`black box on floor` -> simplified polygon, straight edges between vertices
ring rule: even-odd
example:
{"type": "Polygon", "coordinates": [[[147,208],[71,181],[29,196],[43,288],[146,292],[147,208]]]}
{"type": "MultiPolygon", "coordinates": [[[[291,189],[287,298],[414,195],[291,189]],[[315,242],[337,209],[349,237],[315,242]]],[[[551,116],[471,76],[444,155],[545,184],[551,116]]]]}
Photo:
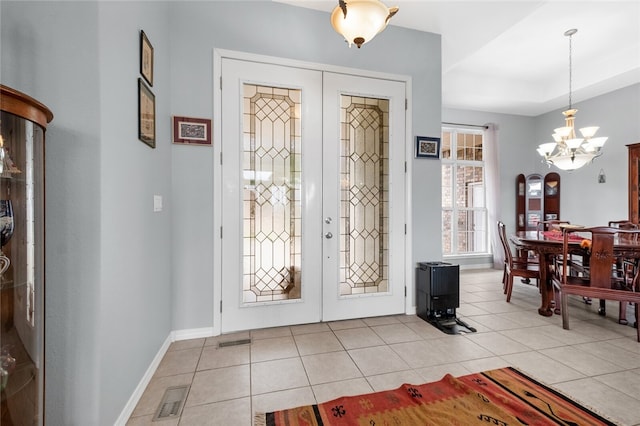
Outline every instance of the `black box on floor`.
{"type": "Polygon", "coordinates": [[[416,276],[417,298],[417,315],[426,320],[430,318],[449,317],[455,318],[455,309],[459,307],[459,266],[444,262],[420,262],[417,267],[416,276]]]}

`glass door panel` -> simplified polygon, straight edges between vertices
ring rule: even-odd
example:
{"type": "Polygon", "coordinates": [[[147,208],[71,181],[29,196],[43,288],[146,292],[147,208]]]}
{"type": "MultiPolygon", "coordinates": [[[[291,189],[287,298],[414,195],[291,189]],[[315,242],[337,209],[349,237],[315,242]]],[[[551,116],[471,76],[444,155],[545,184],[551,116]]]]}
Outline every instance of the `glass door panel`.
{"type": "Polygon", "coordinates": [[[340,296],[388,291],[388,232],[388,152],[389,134],[388,119],[389,99],[366,98],[341,94],[340,175],[341,188],[340,211],[340,296]]]}
{"type": "Polygon", "coordinates": [[[302,141],[300,133],[301,90],[262,86],[244,83],[243,88],[243,127],[244,131],[243,164],[243,303],[297,299],[301,298],[301,258],[302,254],[301,215],[301,163],[302,141]]]}
{"type": "Polygon", "coordinates": [[[330,73],[324,73],[324,136],[323,151],[324,167],[323,190],[324,230],[325,234],[323,274],[323,319],[327,321],[401,313],[405,313],[405,237],[404,233],[405,213],[405,84],[401,82],[330,73]],[[327,238],[334,233],[340,238],[327,238]]]}
{"type": "Polygon", "coordinates": [[[222,90],[222,151],[223,155],[222,174],[222,279],[221,328],[222,332],[316,322],[321,319],[320,305],[322,240],[321,235],[321,195],[318,190],[321,186],[321,145],[322,123],[321,72],[224,58],[222,62],[223,85],[222,90]]]}

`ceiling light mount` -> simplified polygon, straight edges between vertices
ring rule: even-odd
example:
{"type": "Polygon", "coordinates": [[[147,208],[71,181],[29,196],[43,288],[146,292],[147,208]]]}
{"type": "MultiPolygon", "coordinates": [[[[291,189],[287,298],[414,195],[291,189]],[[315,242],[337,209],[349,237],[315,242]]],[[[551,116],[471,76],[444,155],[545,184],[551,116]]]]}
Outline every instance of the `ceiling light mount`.
{"type": "Polygon", "coordinates": [[[331,15],[331,23],[335,31],[342,35],[350,48],[353,43],[359,48],[364,44],[370,41],[379,33],[385,29],[390,19],[398,12],[399,8],[395,7],[388,8],[379,0],[348,0],[350,1],[339,0],[338,5],[334,9],[331,15]]]}
{"type": "Polygon", "coordinates": [[[574,129],[575,115],[578,110],[573,108],[572,103],[572,36],[577,33],[577,29],[569,29],[563,34],[569,38],[569,108],[562,113],[565,117],[565,126],[554,129],[553,138],[555,142],[543,143],[537,148],[537,152],[543,157],[543,161],[550,166],[553,165],[562,170],[571,171],[582,167],[591,162],[602,154],[602,148],[608,137],[594,137],[599,127],[593,126],[579,129],[582,137],[577,137],[574,129]]]}

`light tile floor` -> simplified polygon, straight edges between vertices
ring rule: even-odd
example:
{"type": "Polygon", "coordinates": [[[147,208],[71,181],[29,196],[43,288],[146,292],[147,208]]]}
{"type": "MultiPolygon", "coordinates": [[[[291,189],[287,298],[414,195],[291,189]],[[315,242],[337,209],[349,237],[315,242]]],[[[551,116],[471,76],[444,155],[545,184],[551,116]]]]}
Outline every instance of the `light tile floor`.
{"type": "Polygon", "coordinates": [[[415,316],[403,315],[255,330],[214,337],[173,342],[126,425],[247,425],[251,425],[254,413],[322,402],[346,395],[354,395],[394,388],[404,383],[421,383],[439,380],[446,372],[457,376],[505,366],[517,367],[624,425],[640,425],[640,343],[636,342],[636,329],[617,324],[617,304],[607,302],[608,317],[597,316],[597,301],[590,307],[577,298],[570,302],[571,330],[563,330],[560,316],[545,318],[537,314],[540,298],[536,286],[515,282],[511,303],[506,303],[501,284],[502,271],[485,270],[481,271],[462,271],[460,275],[460,306],[457,315],[478,330],[475,334],[447,335],[415,316]],[[181,418],[151,423],[167,386],[191,385],[181,418]],[[251,338],[252,344],[219,348],[218,342],[251,338]]]}

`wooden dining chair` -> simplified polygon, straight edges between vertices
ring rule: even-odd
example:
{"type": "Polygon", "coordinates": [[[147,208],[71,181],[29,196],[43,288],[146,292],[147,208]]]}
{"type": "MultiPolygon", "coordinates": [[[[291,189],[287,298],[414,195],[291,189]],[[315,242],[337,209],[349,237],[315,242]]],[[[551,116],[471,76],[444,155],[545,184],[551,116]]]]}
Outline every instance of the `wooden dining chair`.
{"type": "MultiPolygon", "coordinates": [[[[551,220],[540,221],[537,226],[537,230],[539,233],[547,231],[557,232],[557,238],[561,238],[562,234],[562,227],[565,225],[571,225],[571,221],[555,219],[551,220]]],[[[572,253],[567,261],[567,265],[570,275],[579,275],[584,274],[583,261],[581,256],[572,253]]],[[[549,273],[553,274],[555,270],[561,267],[562,261],[562,256],[556,255],[551,260],[549,273]]],[[[560,305],[559,295],[558,291],[554,291],[554,304],[556,313],[560,313],[559,305],[560,305]]],[[[586,304],[591,304],[591,298],[582,298],[586,304]]]]}
{"type": "Polygon", "coordinates": [[[538,222],[537,227],[537,231],[539,232],[543,231],[556,230],[560,231],[561,225],[569,225],[570,223],[569,221],[561,220],[544,220],[546,221],[542,221],[538,222]]]}
{"type": "Polygon", "coordinates": [[[535,279],[538,286],[540,277],[539,266],[537,261],[531,261],[528,257],[514,257],[506,235],[506,225],[501,221],[497,222],[500,240],[502,244],[504,252],[503,289],[506,296],[506,301],[510,303],[513,287],[514,277],[519,277],[527,279],[535,279]]]}
{"type": "MultiPolygon", "coordinates": [[[[636,275],[638,268],[638,259],[622,258],[616,262],[616,273],[619,279],[623,280],[636,275]]],[[[609,227],[623,229],[638,229],[638,225],[628,220],[616,220],[607,222],[609,227]]],[[[628,324],[627,315],[627,307],[628,303],[623,301],[619,305],[619,316],[618,322],[624,325],[628,324]]],[[[602,315],[606,315],[606,309],[605,300],[600,300],[600,307],[598,312],[602,315]]],[[[637,328],[637,321],[635,325],[637,328]]]]}
{"type": "MultiPolygon", "coordinates": [[[[567,228],[563,229],[563,246],[562,251],[563,265],[552,277],[552,284],[560,291],[560,298],[563,328],[569,329],[568,299],[570,295],[576,295],[598,299],[630,302],[636,305],[635,317],[638,322],[638,312],[637,305],[640,301],[640,289],[638,273],[621,281],[616,275],[614,266],[618,260],[614,253],[614,241],[637,241],[640,229],[628,230],[609,227],[592,227],[590,228],[573,229],[567,228]],[[583,238],[584,256],[589,259],[583,276],[572,276],[567,265],[568,257],[575,248],[571,248],[569,242],[578,234],[583,238]]],[[[637,339],[640,343],[640,328],[637,333],[637,339]]]]}

